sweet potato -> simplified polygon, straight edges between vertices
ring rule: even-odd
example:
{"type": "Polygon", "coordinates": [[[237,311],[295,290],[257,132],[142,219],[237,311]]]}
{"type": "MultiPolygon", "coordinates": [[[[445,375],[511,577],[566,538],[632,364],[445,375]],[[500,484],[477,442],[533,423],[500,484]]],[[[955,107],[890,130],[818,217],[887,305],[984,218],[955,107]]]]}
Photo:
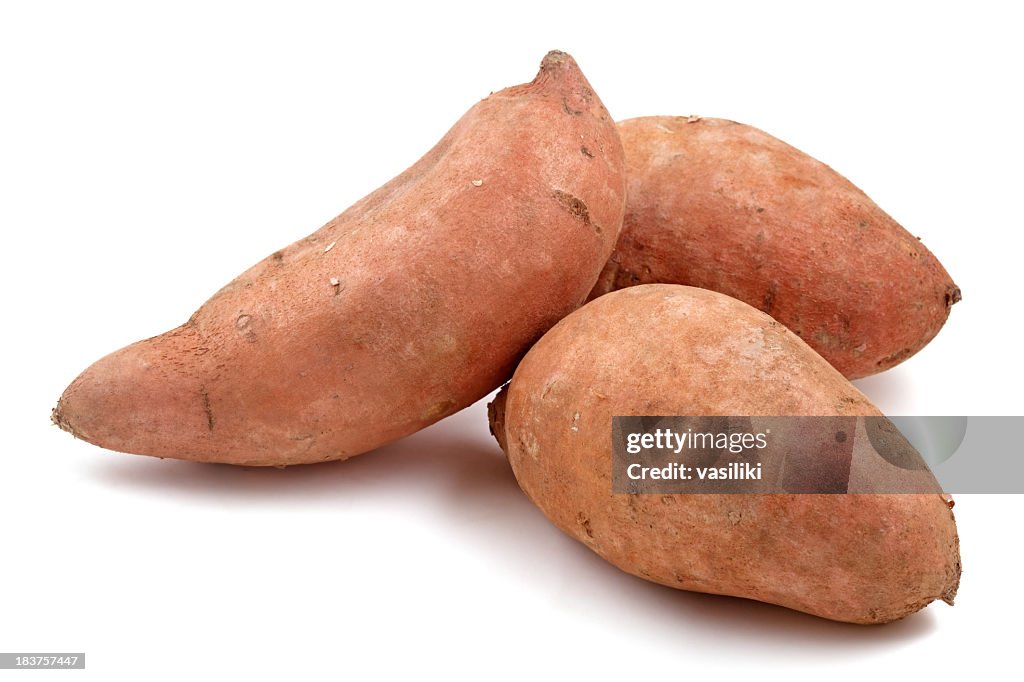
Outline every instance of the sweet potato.
{"type": "Polygon", "coordinates": [[[109,449],[154,456],[249,465],[286,465],[349,458],[424,427],[476,401],[508,379],[518,359],[541,334],[584,301],[616,241],[624,205],[624,161],[614,123],[571,57],[554,51],[547,55],[534,82],[500,91],[479,102],[417,163],[309,236],[267,257],[216,293],[183,326],[110,354],[86,370],[66,389],[52,415],[55,422],[78,437],[109,449]]]}
{"type": "Polygon", "coordinates": [[[627,206],[621,238],[591,297],[632,285],[657,282],[697,286],[725,293],[763,310],[791,329],[848,378],[864,377],[892,367],[916,353],[936,335],[961,293],[941,264],[920,241],[907,232],[854,185],[827,166],[758,129],[730,121],[695,117],[646,117],[619,122],[627,162],[627,206]]]}
{"type": "Polygon", "coordinates": [[[939,494],[612,494],[612,416],[652,415],[881,415],[875,407],[832,367],[780,323],[744,303],[715,292],[676,285],[647,285],[616,292],[591,302],[556,325],[527,353],[507,388],[491,406],[491,427],[506,453],[521,488],[555,525],[625,572],[675,588],[743,597],[772,603],[835,620],[859,623],[882,623],[898,619],[939,598],[952,603],[959,582],[960,564],[957,531],[947,500],[939,494]]]}

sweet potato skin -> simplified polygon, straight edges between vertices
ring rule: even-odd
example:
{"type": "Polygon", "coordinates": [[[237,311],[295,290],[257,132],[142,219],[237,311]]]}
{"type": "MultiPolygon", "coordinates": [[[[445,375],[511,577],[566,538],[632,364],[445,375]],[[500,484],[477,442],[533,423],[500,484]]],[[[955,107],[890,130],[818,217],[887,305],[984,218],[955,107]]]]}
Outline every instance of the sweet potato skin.
{"type": "Polygon", "coordinates": [[[622,235],[591,297],[636,284],[673,283],[712,289],[747,302],[785,324],[848,378],[864,377],[887,369],[914,355],[938,333],[961,292],[930,251],[845,178],[822,163],[756,128],[723,119],[688,117],[645,117],[619,122],[627,162],[627,202],[622,235]]]}
{"type": "Polygon", "coordinates": [[[309,236],[269,256],[224,287],[179,328],[115,352],[90,367],[67,388],[54,411],[53,420],[78,437],[112,450],[164,457],[237,464],[278,466],[348,458],[415,431],[476,401],[507,380],[520,357],[543,332],[583,302],[612,249],[620,227],[624,201],[624,161],[614,123],[570,55],[553,51],[545,58],[534,82],[500,91],[479,102],[417,163],[309,236]]]}
{"type": "Polygon", "coordinates": [[[835,620],[857,623],[883,623],[896,620],[939,598],[952,603],[959,582],[960,560],[955,521],[942,495],[852,494],[816,495],[737,494],[613,495],[611,423],[615,415],[880,415],[877,409],[835,370],[783,326],[750,306],[715,292],[673,285],[649,285],[626,289],[591,302],[555,326],[528,353],[490,410],[491,424],[524,492],[556,526],[626,572],[675,588],[743,597],[772,603],[835,620]]]}

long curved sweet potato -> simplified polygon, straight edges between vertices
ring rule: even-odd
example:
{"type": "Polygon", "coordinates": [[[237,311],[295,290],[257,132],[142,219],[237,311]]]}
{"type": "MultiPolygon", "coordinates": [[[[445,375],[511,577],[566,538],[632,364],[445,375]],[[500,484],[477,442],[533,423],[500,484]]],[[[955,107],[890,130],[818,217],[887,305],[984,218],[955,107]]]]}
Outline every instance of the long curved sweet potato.
{"type": "Polygon", "coordinates": [[[613,121],[570,56],[554,51],[545,58],[534,82],[500,91],[479,102],[416,164],[309,236],[267,257],[216,293],[183,326],[112,353],[86,370],[66,389],[52,415],[55,422],[78,437],[112,450],[201,461],[277,466],[348,458],[425,427],[481,398],[508,378],[519,358],[543,332],[583,302],[612,249],[621,225],[624,200],[623,154],[613,121]]]}

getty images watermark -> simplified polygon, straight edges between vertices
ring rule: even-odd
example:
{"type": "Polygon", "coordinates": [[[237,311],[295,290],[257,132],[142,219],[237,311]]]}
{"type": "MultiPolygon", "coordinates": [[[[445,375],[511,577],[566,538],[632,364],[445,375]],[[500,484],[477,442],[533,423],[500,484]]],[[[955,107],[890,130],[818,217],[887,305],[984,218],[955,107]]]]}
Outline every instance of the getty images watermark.
{"type": "Polygon", "coordinates": [[[617,493],[1016,493],[1024,492],[1024,467],[1019,440],[1024,417],[888,417],[830,416],[825,417],[691,416],[613,417],[613,491],[617,493]]]}

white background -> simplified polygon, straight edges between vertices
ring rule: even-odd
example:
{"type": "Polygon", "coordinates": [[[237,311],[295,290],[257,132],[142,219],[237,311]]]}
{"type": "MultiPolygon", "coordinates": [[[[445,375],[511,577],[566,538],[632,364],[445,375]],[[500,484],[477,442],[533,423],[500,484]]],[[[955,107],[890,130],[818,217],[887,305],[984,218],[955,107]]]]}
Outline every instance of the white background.
{"type": "Polygon", "coordinates": [[[1021,17],[1012,4],[809,4],[622,3],[609,12],[589,4],[479,2],[401,7],[246,3],[4,3],[0,13],[0,219],[3,231],[3,445],[0,463],[0,651],[86,651],[86,673],[0,673],[0,677],[116,679],[291,679],[413,677],[563,679],[653,676],[666,679],[704,673],[797,679],[913,675],[948,680],[1017,664],[1021,613],[1019,496],[960,496],[956,507],[965,566],[956,607],[939,604],[890,627],[851,627],[756,603],[672,591],[622,574],[555,530],[519,491],[487,428],[482,403],[414,437],[348,462],[270,471],[163,461],[101,451],[51,427],[48,412],[73,376],[106,352],[179,324],[215,290],[260,258],[311,231],[413,162],[475,101],[504,86],[531,80],[542,55],[552,47],[572,52],[615,118],[654,114],[721,116],[756,125],[821,159],[853,180],[943,259],[965,295],[937,340],[906,364],[858,386],[892,414],[1024,414],[1019,344],[1022,229],[1021,17]]]}

